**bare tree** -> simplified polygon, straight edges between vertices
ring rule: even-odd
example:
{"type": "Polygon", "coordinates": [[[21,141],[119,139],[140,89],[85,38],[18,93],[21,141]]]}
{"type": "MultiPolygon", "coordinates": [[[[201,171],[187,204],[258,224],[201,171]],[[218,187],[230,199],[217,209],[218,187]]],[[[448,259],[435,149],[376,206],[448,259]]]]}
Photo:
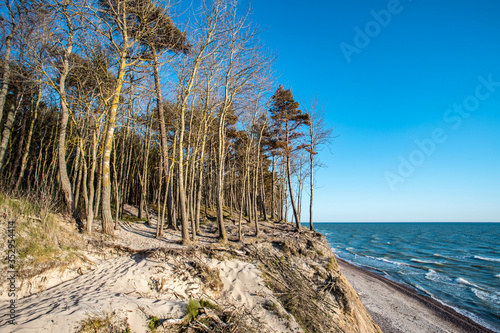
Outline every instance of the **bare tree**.
{"type": "Polygon", "coordinates": [[[317,161],[316,156],[323,146],[330,144],[332,138],[332,129],[327,127],[325,120],[326,113],[323,107],[318,105],[318,100],[314,99],[310,103],[306,110],[310,117],[309,136],[309,147],[306,148],[309,153],[309,164],[310,186],[310,197],[309,214],[310,230],[314,230],[313,221],[313,210],[314,188],[314,169],[322,165],[317,161]]]}

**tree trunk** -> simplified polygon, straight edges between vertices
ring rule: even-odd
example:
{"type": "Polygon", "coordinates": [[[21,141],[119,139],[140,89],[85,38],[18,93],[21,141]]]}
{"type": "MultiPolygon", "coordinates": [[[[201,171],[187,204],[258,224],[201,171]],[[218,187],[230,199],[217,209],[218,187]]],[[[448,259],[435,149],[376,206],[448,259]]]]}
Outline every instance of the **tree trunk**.
{"type": "Polygon", "coordinates": [[[287,155],[286,160],[287,166],[286,164],[289,191],[290,199],[296,224],[297,231],[298,230],[300,230],[300,217],[297,210],[293,194],[293,191],[291,177],[291,172],[290,157],[288,156],[287,155]]]}
{"type": "Polygon", "coordinates": [[[39,106],[41,99],[41,90],[42,86],[40,84],[38,87],[36,104],[33,112],[33,116],[28,133],[27,141],[23,155],[21,159],[21,165],[18,177],[16,183],[15,188],[18,188],[24,176],[27,164],[27,159],[29,154],[33,132],[34,125],[37,119],[39,106]]]}
{"type": "Polygon", "coordinates": [[[258,182],[259,156],[257,156],[257,162],[254,169],[254,173],[253,186],[252,185],[253,190],[252,192],[253,204],[251,207],[254,213],[255,223],[255,234],[256,238],[260,234],[259,223],[258,205],[257,201],[258,187],[259,189],[258,182]]]}
{"type": "Polygon", "coordinates": [[[220,239],[224,242],[227,242],[227,237],[225,227],[223,211],[224,199],[223,195],[224,177],[224,152],[225,148],[224,125],[224,116],[225,115],[221,114],[219,122],[218,136],[219,140],[218,155],[217,183],[217,219],[220,239]]]}
{"type": "Polygon", "coordinates": [[[108,113],[106,137],[104,142],[103,151],[102,185],[102,229],[105,234],[112,235],[114,234],[113,225],[113,219],[111,209],[111,185],[110,164],[114,132],[116,124],[116,117],[125,74],[126,60],[126,52],[120,55],[120,62],[117,80],[112,103],[108,113]]]}
{"type": "Polygon", "coordinates": [[[88,235],[91,235],[94,217],[94,200],[95,190],[94,186],[95,174],[97,163],[97,157],[98,143],[99,141],[97,137],[97,126],[94,127],[93,133],[92,150],[91,152],[92,156],[92,160],[90,172],[89,177],[89,199],[87,207],[87,220],[86,231],[88,235]]]}
{"type": "Polygon", "coordinates": [[[315,230],[313,224],[313,203],[314,185],[314,181],[313,176],[314,170],[313,165],[314,167],[314,156],[311,152],[310,157],[310,212],[309,216],[310,224],[310,230],[313,231],[315,230]]]}
{"type": "Polygon", "coordinates": [[[266,205],[266,197],[264,183],[264,170],[262,170],[261,177],[261,202],[262,208],[263,218],[265,221],[269,221],[268,219],[266,205]]]}
{"type": "MultiPolygon", "coordinates": [[[[154,117],[150,116],[150,123],[148,129],[147,127],[147,132],[145,145],[144,152],[145,156],[144,157],[142,177],[140,174],[139,179],[141,187],[140,194],[140,199],[138,216],[139,220],[143,218],[144,205],[146,210],[148,210],[147,199],[147,193],[146,195],[148,180],[148,166],[150,150],[152,130],[152,121],[154,117]]],[[[149,111],[149,102],[146,110],[149,111]]]]}
{"type": "Polygon", "coordinates": [[[6,120],[4,125],[0,147],[0,173],[2,172],[4,164],[9,141],[10,139],[15,118],[18,108],[15,104],[17,104],[13,101],[9,109],[6,120]]]}
{"type": "Polygon", "coordinates": [[[153,55],[153,70],[155,85],[155,93],[156,95],[158,112],[160,123],[161,150],[163,158],[163,166],[166,184],[167,184],[167,208],[168,212],[167,217],[169,226],[175,225],[175,215],[172,194],[172,186],[170,180],[170,167],[168,159],[168,148],[167,133],[165,121],[164,107],[163,103],[160,80],[159,71],[158,56],[154,47],[152,47],[153,55]]]}
{"type": "Polygon", "coordinates": [[[271,216],[271,220],[274,220],[275,212],[275,158],[273,154],[272,159],[272,171],[271,190],[271,210],[270,214],[271,216]]]}
{"type": "Polygon", "coordinates": [[[83,150],[79,149],[81,150],[80,155],[81,155],[80,160],[80,166],[77,177],[76,183],[76,187],[74,192],[75,194],[75,207],[79,207],[78,206],[80,191],[82,180],[83,173],[85,172],[86,174],[86,170],[84,171],[84,164],[86,169],[86,161],[84,160],[83,150]]]}
{"type": "Polygon", "coordinates": [[[181,114],[181,123],[180,136],[178,146],[179,155],[178,172],[178,179],[179,201],[179,206],[181,221],[182,231],[182,240],[183,244],[188,244],[189,240],[188,223],[186,205],[186,192],[184,186],[184,157],[183,144],[184,124],[184,116],[185,115],[181,114]]]}
{"type": "Polygon", "coordinates": [[[158,189],[158,196],[156,201],[157,203],[157,218],[156,233],[155,237],[159,239],[162,235],[162,230],[163,218],[161,202],[161,196],[163,184],[162,178],[163,166],[163,158],[164,157],[160,156],[161,159],[160,164],[159,177],[160,179],[158,189]]]}
{"type": "Polygon", "coordinates": [[[24,142],[26,135],[26,124],[28,116],[27,112],[23,112],[21,127],[19,134],[19,137],[18,148],[16,152],[16,156],[12,167],[11,179],[10,180],[11,186],[14,184],[15,180],[15,176],[19,167],[21,160],[22,153],[24,146],[24,142]]]}
{"type": "MultiPolygon", "coordinates": [[[[112,141],[114,146],[113,153],[113,160],[112,165],[114,177],[113,181],[113,185],[115,194],[115,213],[114,226],[114,230],[118,230],[119,215],[120,207],[119,179],[120,175],[121,174],[118,174],[116,167],[117,155],[117,151],[119,147],[117,145],[117,141],[116,139],[112,141]]],[[[119,154],[122,155],[123,157],[123,154],[119,154]]]]}
{"type": "Polygon", "coordinates": [[[10,59],[12,39],[12,33],[6,37],[5,42],[5,49],[4,58],[3,75],[2,86],[0,92],[0,123],[3,117],[3,112],[7,95],[8,93],[8,89],[10,81],[10,72],[11,74],[10,65],[10,59]]]}
{"type": "Polygon", "coordinates": [[[66,150],[66,131],[69,118],[69,110],[66,98],[66,93],[65,88],[67,75],[69,74],[69,59],[72,53],[73,43],[73,36],[70,35],[67,48],[66,48],[63,60],[63,66],[62,71],[60,74],[58,90],[60,98],[61,114],[58,144],[58,154],[59,176],[64,197],[67,208],[72,214],[79,228],[82,229],[82,223],[77,212],[74,200],[74,196],[69,178],[68,176],[65,156],[66,150]]]}
{"type": "Polygon", "coordinates": [[[88,211],[89,206],[88,187],[88,182],[87,184],[88,176],[88,169],[86,157],[85,158],[84,151],[82,141],[80,141],[80,145],[79,145],[82,157],[82,176],[83,174],[82,181],[82,189],[84,200],[86,215],[86,220],[88,224],[89,209],[88,211]]]}
{"type": "Polygon", "coordinates": [[[242,221],[243,209],[245,201],[246,195],[246,177],[247,179],[246,164],[244,167],[244,173],[242,185],[243,185],[241,201],[239,216],[238,223],[238,238],[241,243],[243,241],[242,228],[242,221]]]}

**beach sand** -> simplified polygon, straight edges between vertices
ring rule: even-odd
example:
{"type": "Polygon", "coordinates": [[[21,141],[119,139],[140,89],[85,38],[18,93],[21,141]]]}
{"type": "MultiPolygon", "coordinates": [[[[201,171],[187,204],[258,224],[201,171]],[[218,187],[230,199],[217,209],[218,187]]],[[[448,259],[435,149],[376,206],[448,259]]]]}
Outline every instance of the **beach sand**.
{"type": "Polygon", "coordinates": [[[363,303],[375,321],[385,333],[436,332],[462,333],[479,332],[492,332],[452,309],[431,298],[418,294],[414,289],[394,282],[374,273],[351,264],[338,258],[339,266],[343,274],[359,295],[363,303]]]}

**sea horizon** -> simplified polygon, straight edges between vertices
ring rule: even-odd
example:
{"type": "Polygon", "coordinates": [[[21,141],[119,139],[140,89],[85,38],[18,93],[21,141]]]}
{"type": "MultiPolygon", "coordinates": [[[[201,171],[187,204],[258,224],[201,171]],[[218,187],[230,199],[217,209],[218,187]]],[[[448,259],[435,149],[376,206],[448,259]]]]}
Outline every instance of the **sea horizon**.
{"type": "MultiPolygon", "coordinates": [[[[369,224],[378,224],[376,223],[385,224],[398,223],[409,224],[414,223],[418,224],[420,223],[437,224],[441,223],[452,224],[454,223],[461,224],[475,223],[480,224],[500,224],[500,221],[471,221],[473,222],[467,221],[446,221],[442,222],[428,221],[379,221],[375,222],[369,221],[362,221],[360,222],[313,222],[313,225],[320,224],[364,224],[362,223],[369,224]]],[[[309,226],[309,222],[301,222],[301,225],[307,227],[309,226]]]]}

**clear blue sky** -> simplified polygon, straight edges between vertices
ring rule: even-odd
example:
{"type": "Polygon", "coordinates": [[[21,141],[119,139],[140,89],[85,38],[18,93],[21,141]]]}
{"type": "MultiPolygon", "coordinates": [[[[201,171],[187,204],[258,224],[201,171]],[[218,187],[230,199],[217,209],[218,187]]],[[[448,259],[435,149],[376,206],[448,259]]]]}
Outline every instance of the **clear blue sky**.
{"type": "MultiPolygon", "coordinates": [[[[252,0],[253,20],[264,30],[263,41],[280,55],[275,67],[281,75],[279,82],[290,88],[301,103],[316,95],[328,108],[328,121],[339,137],[334,140],[331,155],[326,149],[319,157],[329,168],[319,170],[315,204],[315,222],[396,221],[500,221],[500,2],[495,0],[457,1],[406,0],[396,1],[360,1],[344,0],[328,1],[252,0]],[[416,140],[420,140],[422,148],[417,147],[416,140]]],[[[302,221],[308,221],[307,205],[303,204],[302,221]]]]}

